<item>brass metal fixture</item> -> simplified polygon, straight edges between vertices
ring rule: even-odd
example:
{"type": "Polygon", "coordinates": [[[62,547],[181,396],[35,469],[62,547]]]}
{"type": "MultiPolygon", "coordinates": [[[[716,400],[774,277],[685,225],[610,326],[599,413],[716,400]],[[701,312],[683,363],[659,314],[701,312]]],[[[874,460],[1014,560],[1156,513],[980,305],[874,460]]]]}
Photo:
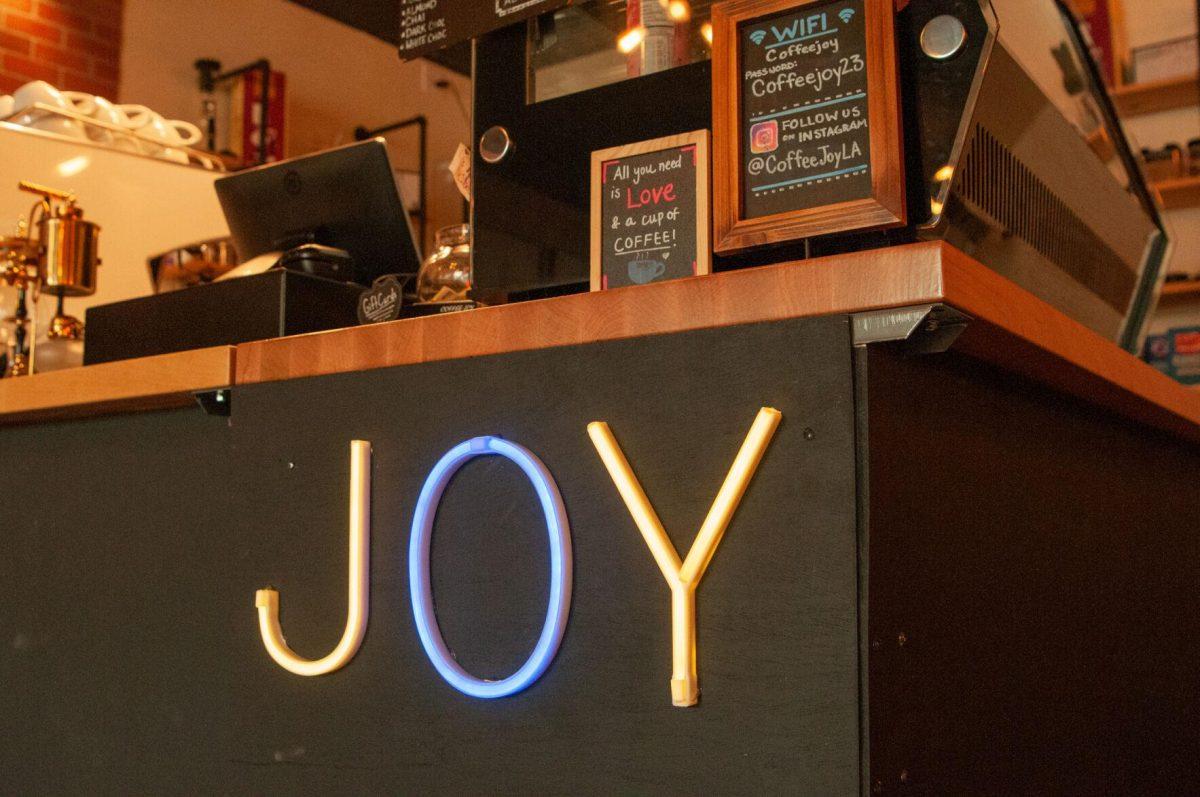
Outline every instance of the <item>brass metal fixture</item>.
{"type": "Polygon", "coordinates": [[[11,321],[12,332],[8,337],[3,369],[0,375],[5,377],[26,375],[30,372],[32,347],[26,348],[31,326],[36,330],[36,304],[39,270],[39,250],[36,242],[30,239],[25,221],[20,220],[15,235],[0,237],[0,282],[17,288],[17,305],[11,321]],[[27,300],[28,293],[32,290],[34,294],[35,315],[31,325],[27,300]]]}
{"type": "Polygon", "coordinates": [[[28,223],[20,222],[16,236],[0,237],[0,281],[17,289],[17,307],[12,322],[13,330],[3,376],[18,376],[33,373],[36,367],[36,312],[39,295],[44,292],[58,297],[57,311],[51,322],[48,337],[52,340],[79,341],[83,335],[83,322],[64,313],[63,298],[92,295],[96,289],[97,269],[101,262],[98,253],[99,225],[86,221],[73,193],[22,180],[18,189],[39,196],[29,215],[28,223]],[[32,299],[33,313],[31,318],[27,305],[27,299],[32,299]]]}
{"type": "Polygon", "coordinates": [[[51,319],[47,334],[48,340],[67,341],[81,341],[83,337],[84,325],[78,318],[65,314],[63,310],[63,296],[59,294],[57,312],[51,319]]]}
{"type": "Polygon", "coordinates": [[[48,293],[61,296],[87,296],[95,293],[97,268],[100,264],[98,249],[99,225],[85,220],[73,193],[55,189],[27,181],[20,181],[19,189],[43,197],[30,213],[30,225],[33,226],[35,217],[41,256],[40,270],[43,290],[48,293]]]}

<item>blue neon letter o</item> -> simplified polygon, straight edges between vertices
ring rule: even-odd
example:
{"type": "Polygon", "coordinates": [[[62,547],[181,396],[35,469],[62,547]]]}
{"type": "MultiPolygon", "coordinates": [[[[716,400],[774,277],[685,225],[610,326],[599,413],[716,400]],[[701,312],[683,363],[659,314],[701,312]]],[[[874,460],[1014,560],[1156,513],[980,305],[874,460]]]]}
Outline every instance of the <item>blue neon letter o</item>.
{"type": "Polygon", "coordinates": [[[533,453],[521,446],[492,436],[482,436],[463,442],[448,451],[429,473],[421,491],[415,509],[409,545],[409,575],[411,600],[419,637],[426,653],[441,676],[459,691],[478,698],[496,698],[512,695],[530,686],[544,673],[553,659],[561,642],[570,608],[572,584],[572,553],[568,519],[556,483],[546,467],[533,453]],[[460,467],[475,457],[490,454],[503,456],[519,466],[535,487],[549,532],[551,574],[548,607],[542,631],[531,655],[515,673],[499,681],[480,679],[467,672],[454,659],[444,641],[435,614],[430,575],[429,556],[434,519],[443,494],[450,480],[460,467]]]}

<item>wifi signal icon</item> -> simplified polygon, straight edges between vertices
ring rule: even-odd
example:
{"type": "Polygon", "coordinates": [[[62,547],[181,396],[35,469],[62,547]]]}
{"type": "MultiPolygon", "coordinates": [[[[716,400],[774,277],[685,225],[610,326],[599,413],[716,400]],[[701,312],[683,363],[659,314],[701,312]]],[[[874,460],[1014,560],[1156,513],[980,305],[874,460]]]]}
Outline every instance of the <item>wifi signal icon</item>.
{"type": "Polygon", "coordinates": [[[853,17],[855,13],[854,9],[848,7],[839,12],[838,16],[844,24],[848,24],[853,17]]]}
{"type": "Polygon", "coordinates": [[[752,31],[748,36],[755,45],[761,45],[767,35],[767,31],[763,29],[752,31]]]}

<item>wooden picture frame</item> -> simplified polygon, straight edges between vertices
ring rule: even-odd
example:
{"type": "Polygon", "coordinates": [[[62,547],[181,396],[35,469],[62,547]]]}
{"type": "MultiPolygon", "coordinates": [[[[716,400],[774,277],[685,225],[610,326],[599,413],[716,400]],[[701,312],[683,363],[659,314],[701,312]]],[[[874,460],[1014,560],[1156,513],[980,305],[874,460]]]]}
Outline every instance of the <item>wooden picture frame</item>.
{"type": "Polygon", "coordinates": [[[713,130],[715,146],[713,169],[714,251],[721,253],[833,233],[902,225],[905,220],[905,195],[899,91],[895,41],[893,0],[859,0],[864,8],[867,127],[869,146],[871,196],[746,219],[743,210],[742,72],[741,27],[810,5],[816,10],[844,0],[731,0],[713,6],[713,130]]]}
{"type": "MultiPolygon", "coordinates": [[[[695,260],[690,274],[702,275],[711,273],[711,218],[710,185],[711,181],[710,134],[708,130],[699,130],[595,151],[591,154],[590,227],[590,255],[591,291],[609,288],[604,271],[604,232],[603,191],[608,183],[606,165],[644,155],[678,149],[686,152],[688,147],[692,148],[695,170],[695,260]]],[[[689,275],[679,274],[675,278],[689,275]]]]}

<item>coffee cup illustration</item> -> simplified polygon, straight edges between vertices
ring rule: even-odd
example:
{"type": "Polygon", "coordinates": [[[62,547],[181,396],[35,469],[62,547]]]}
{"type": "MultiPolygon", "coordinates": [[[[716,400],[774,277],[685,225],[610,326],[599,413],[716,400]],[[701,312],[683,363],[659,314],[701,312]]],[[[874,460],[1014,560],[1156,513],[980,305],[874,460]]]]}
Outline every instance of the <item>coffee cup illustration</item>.
{"type": "Polygon", "coordinates": [[[633,260],[628,263],[628,271],[629,277],[634,283],[641,284],[648,283],[662,276],[666,269],[666,264],[660,261],[648,259],[644,260],[633,260]]]}

